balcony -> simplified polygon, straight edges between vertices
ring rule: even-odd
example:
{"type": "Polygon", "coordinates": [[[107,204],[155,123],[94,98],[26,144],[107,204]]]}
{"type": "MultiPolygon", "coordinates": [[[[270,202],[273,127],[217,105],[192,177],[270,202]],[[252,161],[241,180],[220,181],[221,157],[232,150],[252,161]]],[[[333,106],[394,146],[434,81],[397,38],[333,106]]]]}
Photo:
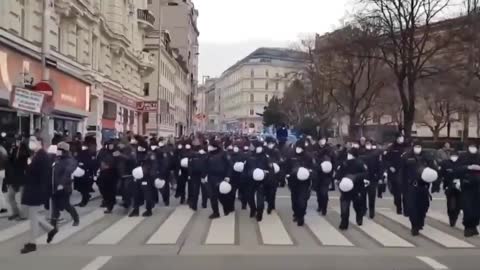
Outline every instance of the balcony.
{"type": "Polygon", "coordinates": [[[139,9],[138,8],[137,13],[138,22],[141,28],[148,29],[152,30],[154,28],[155,18],[155,17],[149,10],[145,9],[139,9]]]}
{"type": "Polygon", "coordinates": [[[146,52],[139,52],[138,57],[138,58],[140,61],[140,72],[142,76],[147,76],[153,72],[155,68],[154,56],[146,52]]]}

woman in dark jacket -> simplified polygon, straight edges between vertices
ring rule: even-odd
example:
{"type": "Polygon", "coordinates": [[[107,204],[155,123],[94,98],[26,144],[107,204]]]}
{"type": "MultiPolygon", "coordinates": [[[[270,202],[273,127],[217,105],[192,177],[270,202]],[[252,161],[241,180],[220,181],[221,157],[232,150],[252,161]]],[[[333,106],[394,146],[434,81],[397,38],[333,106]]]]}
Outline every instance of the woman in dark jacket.
{"type": "Polygon", "coordinates": [[[39,213],[48,196],[48,189],[50,178],[50,164],[48,155],[43,148],[42,141],[32,136],[29,141],[29,148],[33,153],[30,159],[30,163],[26,170],[26,174],[22,199],[22,204],[27,207],[28,215],[30,222],[30,240],[21,251],[22,254],[32,252],[36,250],[36,240],[40,233],[40,228],[43,228],[48,234],[47,242],[51,242],[57,230],[42,217],[39,213]]]}

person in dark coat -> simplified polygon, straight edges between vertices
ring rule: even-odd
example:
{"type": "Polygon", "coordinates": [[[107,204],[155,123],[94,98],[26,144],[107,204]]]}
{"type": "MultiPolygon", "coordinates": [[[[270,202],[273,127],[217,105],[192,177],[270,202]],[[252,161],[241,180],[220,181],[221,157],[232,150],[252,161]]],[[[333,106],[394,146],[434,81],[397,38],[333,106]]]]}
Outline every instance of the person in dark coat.
{"type": "Polygon", "coordinates": [[[200,192],[202,189],[202,206],[206,206],[207,197],[205,191],[202,187],[201,179],[206,177],[207,171],[207,154],[205,150],[202,145],[193,145],[193,152],[190,157],[188,167],[189,171],[188,174],[189,178],[188,193],[188,203],[191,209],[195,211],[197,210],[198,201],[200,192]]]}
{"type": "Polygon", "coordinates": [[[441,169],[440,174],[441,178],[443,181],[443,188],[446,196],[447,212],[449,219],[449,223],[451,227],[455,227],[459,215],[461,210],[461,175],[458,171],[458,164],[459,155],[455,150],[451,151],[448,159],[441,161],[440,166],[441,169]]]}
{"type": "MultiPolygon", "coordinates": [[[[173,162],[173,158],[163,137],[159,137],[158,140],[158,147],[155,151],[156,155],[157,167],[156,165],[157,171],[157,176],[160,180],[164,180],[165,184],[159,191],[162,197],[163,202],[165,206],[170,206],[170,173],[171,163],[173,162]]],[[[158,194],[155,195],[158,197],[158,194]]]]}
{"type": "Polygon", "coordinates": [[[26,218],[26,213],[21,213],[24,212],[20,210],[17,203],[16,196],[19,192],[21,194],[23,189],[25,177],[26,170],[28,166],[28,161],[30,154],[27,143],[19,138],[16,142],[13,147],[10,148],[10,152],[8,161],[7,161],[5,174],[6,174],[5,182],[7,189],[7,194],[8,202],[10,206],[11,210],[11,215],[9,216],[9,220],[22,220],[26,218]]]}
{"type": "Polygon", "coordinates": [[[327,137],[321,137],[318,144],[314,146],[313,153],[317,162],[318,167],[316,177],[312,180],[313,188],[317,195],[317,200],[318,206],[317,211],[324,216],[326,215],[328,207],[329,196],[328,194],[330,187],[333,182],[333,169],[336,163],[334,150],[332,148],[327,142],[327,137]]]}
{"type": "Polygon", "coordinates": [[[109,214],[113,212],[112,211],[116,203],[116,192],[118,177],[118,173],[114,166],[114,161],[113,157],[105,157],[100,164],[99,173],[97,179],[97,183],[98,187],[103,199],[104,205],[106,207],[105,214],[109,214]]]}
{"type": "Polygon", "coordinates": [[[60,217],[60,212],[64,210],[68,212],[71,216],[73,221],[73,226],[79,226],[79,216],[75,208],[71,205],[70,200],[74,175],[74,172],[77,168],[77,163],[70,153],[70,147],[68,143],[60,142],[57,146],[57,158],[52,166],[52,217],[52,226],[57,227],[58,218],[60,217]]]}
{"type": "Polygon", "coordinates": [[[378,152],[372,148],[372,144],[371,141],[367,141],[365,145],[365,149],[360,156],[360,158],[367,166],[368,170],[368,174],[366,178],[370,182],[367,188],[367,193],[365,197],[368,202],[369,217],[372,219],[375,217],[375,207],[377,191],[379,175],[380,171],[380,156],[378,152]]]}
{"type": "Polygon", "coordinates": [[[94,191],[92,187],[94,182],[94,177],[97,173],[98,167],[96,155],[96,144],[86,144],[81,146],[81,150],[77,154],[76,158],[78,162],[78,166],[85,171],[84,175],[81,177],[74,177],[74,186],[77,191],[79,191],[82,197],[80,202],[75,206],[85,207],[88,203],[91,198],[90,193],[94,191]]]}
{"type": "Polygon", "coordinates": [[[388,147],[384,153],[382,158],[388,178],[388,187],[394,198],[394,203],[396,207],[397,214],[401,215],[403,213],[406,217],[408,214],[406,208],[406,202],[407,182],[404,178],[402,173],[402,167],[403,163],[401,157],[405,153],[407,146],[404,141],[404,137],[402,134],[398,134],[396,140],[392,145],[388,147]]]}
{"type": "Polygon", "coordinates": [[[50,242],[53,238],[57,231],[56,228],[47,222],[40,213],[44,204],[48,197],[48,187],[51,180],[50,162],[47,153],[43,148],[42,141],[32,136],[29,141],[29,148],[33,153],[30,159],[31,161],[26,170],[22,200],[22,205],[26,206],[28,213],[28,217],[30,221],[30,235],[29,242],[22,248],[21,253],[23,254],[35,251],[37,243],[36,240],[40,235],[40,228],[44,229],[48,234],[47,242],[50,242]]]}
{"type": "MultiPolygon", "coordinates": [[[[220,217],[218,203],[220,196],[219,186],[222,181],[230,182],[230,164],[224,151],[222,150],[220,141],[211,139],[208,148],[209,155],[207,162],[207,176],[201,181],[204,183],[208,183],[209,196],[213,213],[208,217],[211,219],[215,219],[220,217]]],[[[227,205],[221,200],[225,214],[229,214],[230,213],[227,205]]]]}

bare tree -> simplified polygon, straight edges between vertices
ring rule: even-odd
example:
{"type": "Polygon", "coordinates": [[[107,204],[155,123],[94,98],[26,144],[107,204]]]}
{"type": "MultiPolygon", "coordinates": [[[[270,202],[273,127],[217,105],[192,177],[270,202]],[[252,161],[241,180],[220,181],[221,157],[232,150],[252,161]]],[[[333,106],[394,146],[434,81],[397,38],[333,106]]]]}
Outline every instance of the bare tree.
{"type": "Polygon", "coordinates": [[[443,11],[449,6],[449,0],[361,0],[366,6],[366,12],[362,19],[376,27],[379,33],[378,46],[381,53],[381,58],[394,74],[398,92],[402,106],[403,116],[403,126],[406,137],[410,137],[415,117],[416,97],[416,85],[418,80],[438,72],[439,67],[430,64],[430,60],[448,45],[448,39],[445,34],[438,30],[438,26],[435,22],[443,11]]]}

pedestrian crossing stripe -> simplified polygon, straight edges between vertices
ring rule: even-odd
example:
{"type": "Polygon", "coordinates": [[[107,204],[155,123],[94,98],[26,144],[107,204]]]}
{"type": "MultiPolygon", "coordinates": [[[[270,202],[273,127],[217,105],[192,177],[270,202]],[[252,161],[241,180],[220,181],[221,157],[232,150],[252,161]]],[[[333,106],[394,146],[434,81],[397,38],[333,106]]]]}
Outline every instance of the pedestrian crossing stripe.
{"type": "MultiPolygon", "coordinates": [[[[423,230],[420,231],[420,234],[433,241],[445,247],[450,248],[473,248],[474,246],[467,242],[454,237],[435,228],[425,223],[423,230]]],[[[396,214],[391,210],[380,210],[379,212],[386,217],[398,223],[407,228],[410,228],[410,224],[409,219],[401,215],[396,214]]]]}
{"type": "MultiPolygon", "coordinates": [[[[437,211],[433,211],[429,210],[429,211],[427,214],[428,217],[438,221],[444,224],[449,225],[450,225],[449,217],[446,215],[442,214],[442,213],[437,211]]],[[[462,226],[461,226],[458,221],[455,225],[455,228],[462,230],[463,230],[462,226]]],[[[458,217],[458,220],[462,220],[462,215],[461,213],[458,217]]]]}
{"type": "MultiPolygon", "coordinates": [[[[148,236],[145,245],[173,245],[178,244],[180,237],[188,232],[188,227],[196,213],[187,207],[181,206],[173,210],[165,221],[158,227],[146,233],[148,236]]],[[[346,237],[352,235],[352,233],[347,234],[337,229],[336,224],[310,210],[305,219],[307,228],[320,246],[331,246],[354,247],[360,244],[354,244],[346,237]]],[[[203,246],[220,245],[237,245],[242,237],[238,233],[239,216],[236,212],[226,216],[211,221],[207,224],[206,237],[203,246]]],[[[275,210],[271,215],[265,214],[262,221],[258,223],[259,245],[270,245],[287,246],[302,245],[302,243],[295,243],[282,218],[275,210]]],[[[93,236],[89,236],[86,245],[113,245],[118,244],[143,223],[148,218],[140,217],[122,217],[112,222],[109,226],[93,236]]],[[[355,215],[350,216],[351,227],[357,227],[359,231],[365,234],[374,241],[385,247],[415,248],[414,245],[400,236],[405,233],[392,232],[385,225],[369,219],[364,218],[362,227],[355,225],[355,215]]],[[[81,234],[83,230],[90,232],[93,230],[85,230],[105,217],[103,211],[99,209],[82,216],[79,226],[74,227],[70,224],[62,225],[52,244],[62,243],[74,235],[81,234]]],[[[446,248],[474,248],[474,245],[446,233],[427,224],[421,233],[427,238],[446,248]]],[[[28,232],[30,225],[28,220],[0,231],[0,244],[28,232]]],[[[398,215],[391,210],[379,209],[377,212],[393,222],[409,228],[409,220],[398,215]]],[[[439,212],[432,211],[430,216],[447,222],[449,217],[444,216],[439,212]]],[[[46,234],[37,238],[38,244],[46,244],[46,234]]],[[[305,230],[305,228],[294,226],[291,230],[305,230]]],[[[201,218],[204,215],[196,215],[201,218]]]]}
{"type": "MultiPolygon", "coordinates": [[[[366,234],[380,244],[385,247],[392,248],[408,248],[415,247],[413,244],[407,241],[384,227],[369,219],[363,218],[363,224],[357,227],[366,234]]],[[[350,224],[356,224],[356,220],[355,215],[351,213],[349,220],[350,224]]],[[[339,213],[341,211],[335,210],[339,213]]]]}
{"type": "Polygon", "coordinates": [[[173,212],[167,219],[159,228],[150,238],[147,242],[148,245],[153,245],[157,244],[162,245],[172,244],[176,244],[182,233],[184,229],[187,225],[195,212],[186,206],[178,206],[173,212]]]}

